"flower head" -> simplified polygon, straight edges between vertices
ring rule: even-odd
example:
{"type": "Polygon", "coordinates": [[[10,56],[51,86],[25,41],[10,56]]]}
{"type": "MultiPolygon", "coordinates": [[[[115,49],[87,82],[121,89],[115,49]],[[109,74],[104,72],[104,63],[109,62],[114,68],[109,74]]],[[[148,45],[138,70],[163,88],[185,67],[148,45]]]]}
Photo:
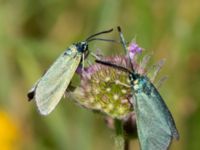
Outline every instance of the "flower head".
{"type": "MultiPolygon", "coordinates": [[[[76,101],[80,104],[85,107],[93,110],[97,110],[106,114],[114,118],[120,118],[127,115],[129,113],[133,111],[132,103],[130,101],[131,96],[130,85],[127,73],[124,72],[113,68],[108,67],[98,64],[94,64],[87,68],[86,67],[85,73],[82,74],[81,79],[81,84],[79,88],[77,88],[73,95],[75,96],[76,101]]],[[[127,57],[122,57],[116,56],[118,57],[114,57],[106,58],[107,61],[112,61],[113,63],[117,63],[124,66],[125,67],[127,67],[128,62],[126,58],[127,57]]]]}
{"type": "Polygon", "coordinates": [[[130,45],[128,46],[128,50],[129,50],[128,54],[131,59],[133,59],[135,55],[141,53],[143,49],[141,47],[140,48],[136,42],[134,42],[130,43],[130,45]]]}

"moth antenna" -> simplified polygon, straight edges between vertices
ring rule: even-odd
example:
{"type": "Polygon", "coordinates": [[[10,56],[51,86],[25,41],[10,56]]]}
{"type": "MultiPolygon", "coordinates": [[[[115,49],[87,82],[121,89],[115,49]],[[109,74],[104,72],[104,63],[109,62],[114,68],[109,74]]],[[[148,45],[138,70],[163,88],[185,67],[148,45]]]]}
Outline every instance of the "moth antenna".
{"type": "Polygon", "coordinates": [[[95,62],[103,65],[115,68],[128,73],[132,73],[130,70],[124,67],[114,64],[113,64],[109,62],[99,60],[95,60],[95,62]]]}
{"type": "Polygon", "coordinates": [[[135,72],[133,68],[133,65],[131,61],[130,55],[128,54],[128,50],[126,44],[126,42],[121,30],[120,26],[117,27],[119,34],[121,43],[125,51],[125,55],[126,53],[129,59],[129,65],[130,65],[133,72],[135,72]]]}
{"type": "Polygon", "coordinates": [[[112,29],[99,32],[90,36],[87,38],[86,39],[87,42],[94,37],[99,35],[109,33],[113,31],[113,27],[112,29]]]}
{"type": "Polygon", "coordinates": [[[119,34],[121,43],[124,49],[126,54],[128,53],[128,49],[127,48],[125,39],[122,33],[121,28],[120,26],[117,27],[119,34]]]}
{"type": "Polygon", "coordinates": [[[115,40],[109,39],[97,38],[94,38],[87,40],[87,42],[96,41],[94,40],[107,42],[117,43],[120,44],[118,43],[121,43],[115,40]]]}

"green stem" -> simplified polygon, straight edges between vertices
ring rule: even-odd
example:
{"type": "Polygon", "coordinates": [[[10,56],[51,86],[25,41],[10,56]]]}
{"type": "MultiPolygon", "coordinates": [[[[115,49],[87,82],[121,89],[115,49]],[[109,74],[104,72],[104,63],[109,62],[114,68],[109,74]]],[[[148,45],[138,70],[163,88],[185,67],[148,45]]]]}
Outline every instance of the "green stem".
{"type": "Polygon", "coordinates": [[[115,119],[115,130],[116,134],[115,139],[115,149],[118,150],[124,150],[125,148],[125,141],[123,131],[123,125],[121,120],[115,119]]]}
{"type": "Polygon", "coordinates": [[[125,141],[124,146],[124,150],[129,150],[129,146],[130,142],[128,138],[126,138],[125,141]]]}
{"type": "Polygon", "coordinates": [[[117,136],[121,136],[119,135],[123,136],[123,124],[121,120],[117,119],[116,118],[114,124],[115,122],[115,131],[117,136]]]}

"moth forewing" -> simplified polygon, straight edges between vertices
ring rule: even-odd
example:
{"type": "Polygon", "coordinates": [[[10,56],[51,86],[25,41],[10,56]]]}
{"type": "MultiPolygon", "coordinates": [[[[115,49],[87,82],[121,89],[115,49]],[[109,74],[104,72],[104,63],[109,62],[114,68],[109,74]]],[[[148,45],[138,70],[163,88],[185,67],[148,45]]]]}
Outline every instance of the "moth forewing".
{"type": "Polygon", "coordinates": [[[77,51],[75,46],[72,46],[66,50],[55,62],[44,75],[40,80],[37,86],[35,93],[35,98],[37,106],[41,114],[46,115],[48,115],[55,107],[58,103],[62,97],[70,82],[81,60],[82,53],[81,55],[81,53],[77,51]]]}
{"type": "Polygon", "coordinates": [[[138,136],[140,144],[142,150],[155,150],[153,149],[160,150],[164,150],[168,147],[170,142],[172,138],[170,134],[171,134],[169,127],[167,127],[165,123],[163,126],[163,121],[157,120],[155,116],[154,115],[154,111],[152,107],[148,106],[149,104],[144,101],[145,98],[146,100],[146,96],[144,95],[137,96],[139,95],[137,95],[135,99],[136,100],[134,108],[136,116],[136,120],[138,133],[138,136]],[[148,107],[152,109],[150,109],[146,108],[148,107]],[[142,109],[141,107],[142,104],[142,109]]]}
{"type": "Polygon", "coordinates": [[[168,148],[173,138],[178,138],[178,132],[175,125],[173,118],[165,103],[160,95],[154,86],[149,80],[148,78],[144,77],[139,77],[137,85],[132,85],[132,88],[133,98],[131,98],[135,100],[134,110],[135,110],[138,135],[141,147],[142,150],[155,150],[153,149],[160,150],[164,150],[168,148]]]}

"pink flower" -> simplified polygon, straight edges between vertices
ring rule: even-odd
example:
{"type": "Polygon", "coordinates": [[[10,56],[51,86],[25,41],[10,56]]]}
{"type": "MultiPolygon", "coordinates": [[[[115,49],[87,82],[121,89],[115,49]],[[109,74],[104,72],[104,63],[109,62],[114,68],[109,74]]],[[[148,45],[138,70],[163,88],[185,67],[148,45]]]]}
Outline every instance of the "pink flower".
{"type": "Polygon", "coordinates": [[[138,46],[139,45],[134,42],[130,43],[130,45],[128,47],[129,52],[128,53],[130,58],[133,59],[135,55],[141,53],[143,49],[142,48],[138,46]]]}

